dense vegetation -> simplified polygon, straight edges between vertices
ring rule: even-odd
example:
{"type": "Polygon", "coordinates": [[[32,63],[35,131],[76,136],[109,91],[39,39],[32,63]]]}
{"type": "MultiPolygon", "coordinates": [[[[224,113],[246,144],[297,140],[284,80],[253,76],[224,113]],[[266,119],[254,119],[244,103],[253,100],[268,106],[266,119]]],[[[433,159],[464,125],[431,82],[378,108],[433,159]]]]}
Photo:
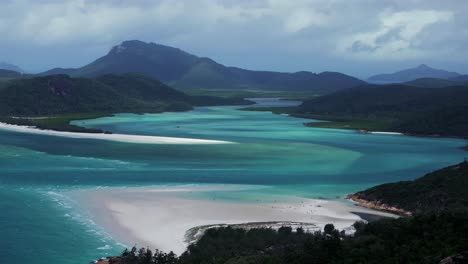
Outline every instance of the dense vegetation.
{"type": "Polygon", "coordinates": [[[83,113],[140,112],[153,112],[190,110],[192,106],[220,104],[245,104],[249,102],[241,99],[230,99],[222,98],[189,96],[179,91],[175,90],[160,82],[145,77],[133,75],[105,75],[95,79],[79,78],[72,78],[66,75],[47,76],[14,80],[0,90],[0,116],[29,116],[52,115],[76,113],[83,113]]]}
{"type": "Polygon", "coordinates": [[[103,132],[95,129],[88,129],[68,124],[72,120],[94,118],[111,114],[117,112],[129,112],[138,113],[145,112],[156,113],[166,111],[183,111],[190,110],[194,106],[229,105],[239,105],[252,103],[238,98],[223,98],[211,96],[191,96],[171,88],[161,82],[142,76],[130,74],[124,75],[104,75],[94,79],[80,78],[72,78],[66,75],[55,75],[40,77],[16,79],[0,85],[0,121],[13,124],[35,126],[40,128],[67,131],[82,132],[103,132]]]}
{"type": "Polygon", "coordinates": [[[287,100],[295,100],[300,101],[305,99],[303,98],[312,98],[321,94],[316,91],[299,91],[277,90],[265,90],[243,89],[244,90],[236,89],[191,89],[187,90],[184,90],[184,92],[190,95],[207,95],[220,97],[231,98],[279,98],[287,100]]]}
{"type": "MultiPolygon", "coordinates": [[[[146,100],[141,98],[138,89],[135,96],[130,96],[128,92],[124,92],[121,89],[113,87],[107,83],[107,78],[103,81],[97,79],[71,78],[65,75],[50,76],[31,78],[12,81],[8,86],[0,90],[0,115],[7,116],[28,116],[51,115],[74,113],[107,112],[122,111],[137,111],[151,110],[155,112],[162,111],[169,109],[180,110],[185,110],[190,109],[190,104],[173,106],[178,100],[182,101],[183,95],[164,85],[156,83],[152,86],[142,88],[155,96],[162,96],[157,100],[146,100]]],[[[112,76],[111,78],[120,79],[125,82],[126,77],[112,76]]],[[[130,86],[126,88],[133,90],[134,88],[130,86]]]]}
{"type": "Polygon", "coordinates": [[[271,112],[277,114],[287,114],[294,117],[312,119],[317,119],[313,122],[307,122],[303,124],[306,126],[324,128],[347,129],[364,129],[372,131],[382,131],[388,129],[390,120],[384,119],[376,120],[362,119],[354,118],[354,119],[338,117],[329,115],[325,115],[305,113],[301,113],[297,107],[290,106],[286,107],[258,107],[252,106],[240,109],[246,111],[262,111],[271,112]]]}
{"type": "Polygon", "coordinates": [[[133,40],[135,41],[126,41],[115,47],[106,55],[81,68],[75,69],[54,69],[44,73],[42,75],[59,74],[65,74],[84,77],[94,77],[106,74],[114,74],[137,73],[155,79],[161,80],[174,87],[186,89],[220,89],[289,90],[295,91],[302,90],[324,93],[364,84],[364,82],[353,77],[334,72],[325,72],[318,74],[308,72],[286,73],[263,71],[253,71],[232,67],[227,67],[207,58],[198,57],[178,49],[162,45],[133,40]]]}
{"type": "Polygon", "coordinates": [[[0,69],[0,79],[3,78],[19,78],[23,75],[20,73],[15,71],[3,69],[0,69]]]}
{"type": "Polygon", "coordinates": [[[24,126],[31,126],[36,127],[42,129],[46,129],[58,131],[78,132],[93,133],[111,133],[108,131],[104,131],[100,129],[91,128],[87,128],[70,124],[70,122],[78,120],[99,118],[100,117],[107,116],[110,114],[102,113],[84,113],[80,114],[68,114],[53,116],[33,118],[35,117],[0,117],[0,122],[24,126]]]}
{"type": "MultiPolygon", "coordinates": [[[[307,100],[294,112],[298,115],[314,118],[318,117],[325,120],[339,120],[349,122],[358,121],[383,122],[386,124],[379,126],[383,129],[413,134],[420,134],[468,137],[468,86],[447,87],[439,89],[424,89],[403,85],[388,85],[382,86],[370,85],[368,86],[356,87],[331,94],[307,100]]],[[[353,127],[354,128],[368,129],[364,127],[353,127]]],[[[312,127],[318,123],[311,123],[312,127]]]]}
{"type": "Polygon", "coordinates": [[[143,263],[173,264],[224,263],[234,264],[281,263],[296,264],[303,263],[377,263],[381,264],[408,263],[437,263],[443,258],[465,250],[468,243],[468,214],[443,212],[439,214],[418,215],[410,218],[390,219],[384,219],[366,224],[361,222],[355,223],[356,232],[354,236],[349,236],[338,232],[331,224],[326,225],[323,232],[307,233],[300,228],[294,231],[289,227],[282,227],[277,231],[270,229],[256,229],[246,230],[227,227],[208,230],[198,242],[188,247],[187,251],[178,258],[171,253],[167,254],[158,251],[154,254],[146,249],[125,251],[121,259],[114,259],[115,263],[143,263]]]}
{"type": "Polygon", "coordinates": [[[456,81],[467,82],[468,80],[468,74],[464,74],[466,75],[462,75],[452,78],[451,79],[451,80],[456,81]]]}
{"type": "Polygon", "coordinates": [[[464,82],[448,79],[428,78],[420,78],[405,83],[403,84],[410,86],[425,88],[441,88],[453,86],[462,85],[463,83],[464,82]]]}
{"type": "Polygon", "coordinates": [[[468,162],[462,162],[462,163],[435,171],[413,181],[404,181],[379,185],[355,194],[358,198],[369,201],[373,201],[406,210],[415,213],[435,211],[441,211],[449,208],[453,210],[468,211],[468,162]]]}
{"type": "Polygon", "coordinates": [[[152,112],[169,111],[181,111],[191,109],[192,105],[235,104],[246,104],[250,102],[240,99],[231,99],[203,96],[189,96],[173,89],[157,81],[145,77],[134,75],[105,75],[95,79],[77,78],[71,78],[66,75],[53,75],[55,76],[38,77],[11,81],[7,86],[0,90],[0,115],[48,115],[68,113],[101,112],[129,111],[133,112],[146,111],[152,112]]]}

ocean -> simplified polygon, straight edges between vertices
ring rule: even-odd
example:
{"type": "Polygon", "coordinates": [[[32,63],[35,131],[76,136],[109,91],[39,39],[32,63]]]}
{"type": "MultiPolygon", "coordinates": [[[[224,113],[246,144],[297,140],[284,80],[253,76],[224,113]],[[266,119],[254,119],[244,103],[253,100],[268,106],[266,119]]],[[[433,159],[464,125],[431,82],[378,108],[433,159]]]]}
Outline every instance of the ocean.
{"type": "MultiPolygon", "coordinates": [[[[347,194],[382,183],[414,179],[426,173],[461,161],[466,154],[461,148],[465,145],[465,140],[450,138],[436,138],[389,135],[360,134],[352,130],[323,129],[302,126],[309,120],[264,112],[242,111],[234,106],[200,107],[189,112],[137,115],[133,114],[117,114],[112,117],[75,121],[79,125],[127,134],[149,135],[224,140],[235,144],[205,145],[177,145],[133,144],[90,139],[78,139],[20,133],[0,130],[0,263],[86,263],[101,256],[118,254],[125,246],[114,240],[102,227],[96,225],[88,214],[66,194],[70,189],[105,188],[115,186],[127,186],[229,184],[255,186],[226,192],[199,193],[200,198],[216,195],[217,199],[251,202],[272,200],[284,195],[311,198],[341,200],[347,194]]],[[[298,103],[273,99],[256,99],[261,106],[287,106],[298,103]]]]}

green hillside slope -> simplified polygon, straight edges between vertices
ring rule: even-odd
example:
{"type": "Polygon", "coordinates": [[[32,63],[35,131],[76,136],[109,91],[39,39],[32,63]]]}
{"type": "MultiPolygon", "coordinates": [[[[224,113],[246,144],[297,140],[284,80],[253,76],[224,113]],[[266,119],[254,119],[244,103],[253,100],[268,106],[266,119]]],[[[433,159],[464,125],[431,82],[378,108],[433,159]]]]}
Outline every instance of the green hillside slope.
{"type": "Polygon", "coordinates": [[[352,195],[352,199],[365,201],[382,206],[399,208],[412,213],[422,213],[434,211],[451,210],[468,211],[468,162],[462,162],[462,163],[435,171],[413,181],[406,181],[379,185],[352,195]]]}
{"type": "Polygon", "coordinates": [[[105,74],[116,74],[135,73],[160,80],[174,87],[185,89],[242,89],[283,90],[290,90],[294,91],[301,90],[325,93],[364,84],[361,80],[344,74],[332,72],[326,72],[318,74],[308,72],[286,73],[266,71],[254,71],[231,67],[227,67],[208,58],[198,57],[176,48],[153,43],[147,43],[137,40],[125,41],[111,49],[108,54],[83,67],[75,69],[62,69],[58,68],[39,74],[43,76],[53,74],[66,74],[78,77],[95,77],[105,74]]]}
{"type": "MultiPolygon", "coordinates": [[[[370,85],[346,90],[304,101],[294,112],[296,114],[328,120],[371,122],[384,123],[378,126],[384,130],[415,134],[468,137],[468,87],[464,86],[449,87],[438,89],[424,89],[403,85],[388,85],[384,86],[370,85]]],[[[367,127],[352,127],[365,129],[367,127]]]]}

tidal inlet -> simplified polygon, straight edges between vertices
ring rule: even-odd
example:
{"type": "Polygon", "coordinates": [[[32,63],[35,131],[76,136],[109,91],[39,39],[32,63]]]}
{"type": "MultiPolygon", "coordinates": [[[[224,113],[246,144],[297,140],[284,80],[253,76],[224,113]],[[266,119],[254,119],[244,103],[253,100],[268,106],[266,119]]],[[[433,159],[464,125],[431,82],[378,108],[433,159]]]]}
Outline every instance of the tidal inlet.
{"type": "Polygon", "coordinates": [[[0,43],[0,264],[68,264],[89,263],[110,264],[399,263],[466,263],[468,246],[468,95],[466,14],[468,5],[459,1],[368,2],[358,1],[188,1],[40,1],[4,1],[0,6],[0,31],[4,37],[0,43]]]}

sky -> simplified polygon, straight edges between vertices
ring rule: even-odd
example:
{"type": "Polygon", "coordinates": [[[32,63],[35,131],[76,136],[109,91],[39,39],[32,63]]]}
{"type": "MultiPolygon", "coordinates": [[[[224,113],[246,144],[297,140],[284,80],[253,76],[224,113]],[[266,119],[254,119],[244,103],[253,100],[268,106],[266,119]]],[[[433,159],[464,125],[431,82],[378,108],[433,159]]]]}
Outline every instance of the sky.
{"type": "Polygon", "coordinates": [[[71,0],[0,0],[0,60],[18,65],[29,72],[40,72],[56,67],[80,67],[104,55],[114,46],[125,40],[135,39],[177,47],[199,56],[209,57],[224,65],[259,70],[269,70],[291,72],[304,70],[314,72],[337,71],[364,78],[374,74],[390,72],[423,64],[468,74],[468,1],[464,0],[286,0],[71,0]]]}

